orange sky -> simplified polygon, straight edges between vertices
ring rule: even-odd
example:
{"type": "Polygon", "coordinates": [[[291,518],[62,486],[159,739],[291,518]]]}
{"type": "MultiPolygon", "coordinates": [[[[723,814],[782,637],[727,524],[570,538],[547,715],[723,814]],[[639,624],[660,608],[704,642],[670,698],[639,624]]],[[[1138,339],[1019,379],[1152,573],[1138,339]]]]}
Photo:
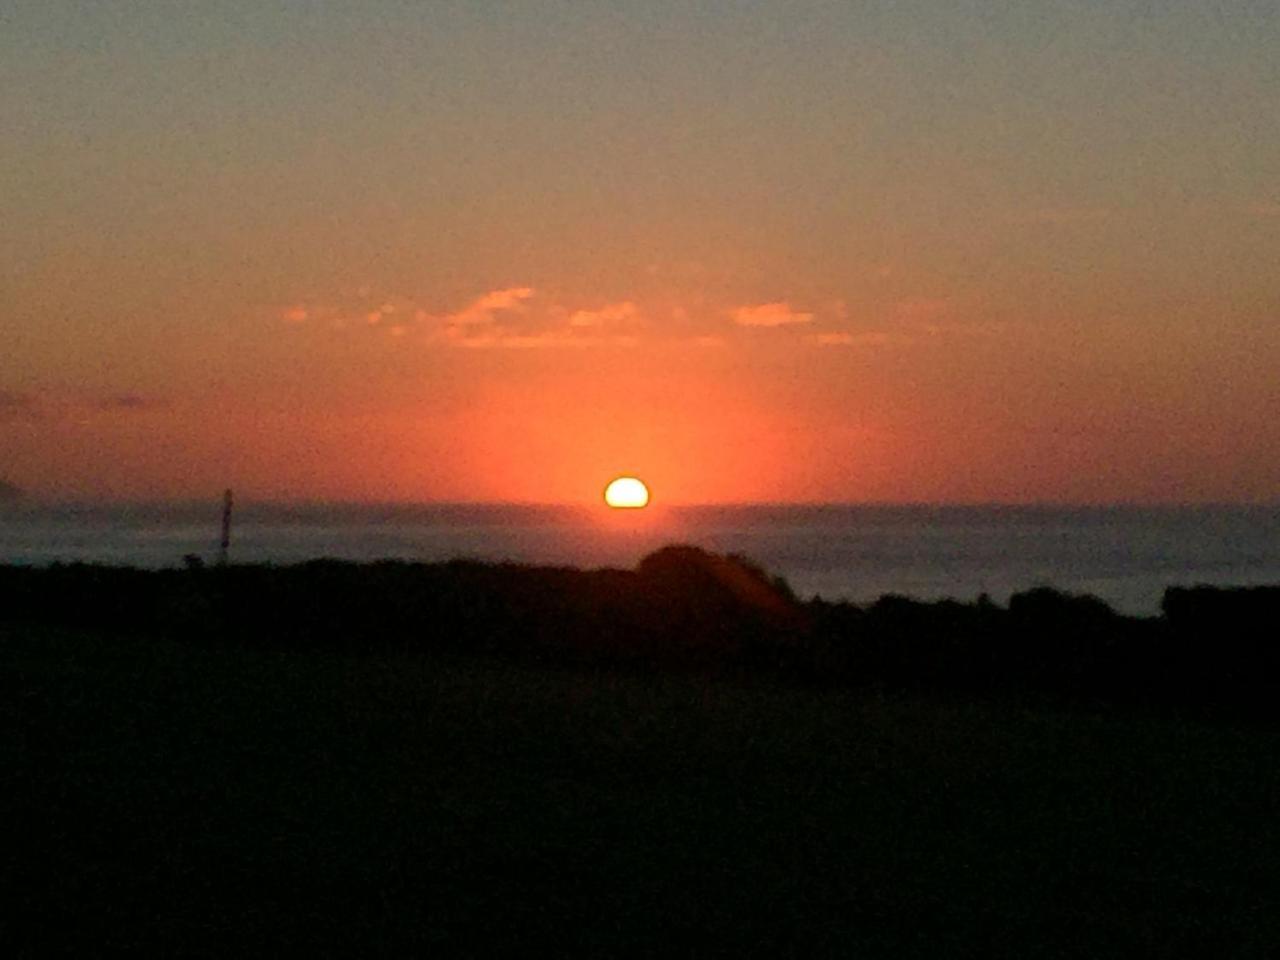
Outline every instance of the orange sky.
{"type": "Polygon", "coordinates": [[[0,325],[0,477],[48,498],[204,498],[230,484],[246,499],[591,501],[621,471],[645,477],[657,501],[1226,502],[1276,499],[1280,472],[1280,132],[1273,122],[1280,16],[1251,3],[1227,3],[1210,19],[1194,4],[1031,5],[999,13],[958,5],[669,4],[591,11],[535,0],[500,17],[487,4],[371,5],[362,13],[232,1],[204,19],[146,7],[111,12],[54,2],[21,9],[0,38],[0,325]]]}

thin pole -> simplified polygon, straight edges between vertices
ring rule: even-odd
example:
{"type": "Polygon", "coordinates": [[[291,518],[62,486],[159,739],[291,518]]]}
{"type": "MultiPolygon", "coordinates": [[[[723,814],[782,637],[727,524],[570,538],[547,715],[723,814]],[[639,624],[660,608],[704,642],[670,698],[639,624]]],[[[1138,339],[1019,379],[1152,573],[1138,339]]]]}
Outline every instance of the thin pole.
{"type": "Polygon", "coordinates": [[[227,562],[230,543],[231,519],[233,500],[232,490],[228,488],[224,491],[219,560],[220,565],[225,566],[227,562]]]}

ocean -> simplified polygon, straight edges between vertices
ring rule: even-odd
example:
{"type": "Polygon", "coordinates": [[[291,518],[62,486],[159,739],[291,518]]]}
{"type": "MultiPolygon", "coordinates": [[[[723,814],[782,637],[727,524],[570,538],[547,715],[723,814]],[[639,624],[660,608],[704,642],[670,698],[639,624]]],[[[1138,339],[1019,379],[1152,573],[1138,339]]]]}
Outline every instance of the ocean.
{"type": "MultiPolygon", "coordinates": [[[[1156,614],[1166,585],[1280,585],[1280,508],[1273,506],[1155,507],[944,506],[688,506],[633,511],[526,505],[302,505],[247,503],[235,509],[230,558],[237,563],[287,563],[322,557],[368,560],[391,558],[436,561],[462,557],[584,567],[631,567],[648,552],[668,543],[692,543],[719,552],[740,554],[785,577],[800,596],[868,603],[889,592],[928,600],[949,597],[970,601],[985,592],[1002,604],[1012,593],[1041,585],[1094,594],[1124,613],[1156,614]]],[[[211,562],[217,560],[221,502],[195,504],[61,505],[21,504],[0,506],[0,563],[32,565],[82,561],[156,568],[181,565],[189,553],[211,562]]]]}

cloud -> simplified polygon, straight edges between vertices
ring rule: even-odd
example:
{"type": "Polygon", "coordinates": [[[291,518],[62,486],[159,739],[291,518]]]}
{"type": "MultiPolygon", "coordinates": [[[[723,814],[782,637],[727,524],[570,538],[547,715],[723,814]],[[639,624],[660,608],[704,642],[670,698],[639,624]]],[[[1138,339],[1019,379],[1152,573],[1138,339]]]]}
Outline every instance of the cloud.
{"type": "Polygon", "coordinates": [[[869,346],[883,346],[891,344],[908,342],[909,338],[882,331],[870,331],[858,333],[853,333],[845,331],[834,331],[809,335],[806,339],[810,342],[821,346],[836,347],[869,346]]]}
{"type": "Polygon", "coordinates": [[[519,327],[496,325],[451,329],[445,332],[449,343],[453,346],[470,349],[514,349],[521,350],[556,347],[588,347],[602,345],[626,347],[636,345],[638,338],[626,332],[602,329],[595,327],[570,326],[563,318],[549,326],[532,321],[519,327]]]}
{"type": "Polygon", "coordinates": [[[527,349],[560,346],[584,346],[602,344],[629,346],[635,343],[634,328],[643,320],[640,308],[632,301],[612,302],[596,308],[569,309],[557,304],[530,304],[537,292],[531,287],[513,287],[488,293],[478,298],[462,310],[442,318],[440,332],[442,339],[455,346],[476,349],[496,348],[527,349]]]}
{"type": "Polygon", "coordinates": [[[587,346],[589,341],[568,337],[558,332],[545,332],[532,334],[506,333],[486,334],[457,338],[452,341],[456,346],[468,349],[511,349],[522,350],[561,346],[587,346]]]}
{"type": "Polygon", "coordinates": [[[559,302],[531,286],[508,286],[482,293],[451,312],[433,312],[412,299],[364,290],[360,298],[335,306],[308,299],[282,311],[292,324],[307,322],[311,329],[364,329],[405,343],[411,333],[415,342],[470,349],[524,349],[595,346],[628,347],[649,339],[708,347],[730,347],[735,340],[728,330],[785,328],[809,334],[803,340],[821,346],[868,346],[905,342],[951,311],[953,301],[943,298],[919,298],[901,301],[890,308],[889,318],[912,330],[850,332],[849,307],[843,299],[826,299],[809,309],[799,309],[786,299],[727,308],[730,325],[725,327],[726,308],[702,301],[644,306],[630,299],[585,305],[559,302]]]}
{"type": "Polygon", "coordinates": [[[807,339],[811,342],[822,345],[829,346],[846,346],[854,344],[854,338],[853,334],[845,332],[829,332],[820,334],[810,335],[807,339]]]}
{"type": "Polygon", "coordinates": [[[490,291],[477,298],[462,309],[440,319],[441,331],[445,339],[458,345],[475,347],[491,345],[500,340],[518,339],[536,332],[536,320],[528,316],[528,301],[536,295],[535,289],[530,287],[513,287],[490,291]]]}
{"type": "Polygon", "coordinates": [[[395,321],[395,325],[401,326],[411,318],[417,319],[419,314],[425,317],[424,313],[416,308],[415,304],[408,300],[398,298],[385,301],[379,306],[365,312],[364,318],[367,325],[375,326],[386,321],[395,321]]]}
{"type": "Polygon", "coordinates": [[[355,329],[366,327],[380,329],[393,336],[401,336],[414,325],[424,325],[434,320],[441,322],[445,319],[433,317],[411,300],[401,297],[380,301],[367,295],[358,299],[349,299],[339,304],[315,303],[308,307],[292,307],[281,316],[288,322],[294,324],[310,323],[316,327],[336,330],[355,329]]]}
{"type": "Polygon", "coordinates": [[[481,296],[461,310],[444,318],[448,327],[461,327],[492,323],[496,315],[503,312],[518,311],[524,309],[526,302],[536,295],[535,289],[530,287],[514,287],[491,291],[481,296]]]}
{"type": "Polygon", "coordinates": [[[472,307],[490,311],[514,309],[535,295],[535,289],[530,287],[514,287],[489,292],[478,299],[472,307]]]}
{"type": "Polygon", "coordinates": [[[639,319],[639,310],[635,303],[628,300],[616,303],[607,304],[596,310],[578,310],[569,315],[568,326],[576,330],[591,329],[599,329],[612,326],[627,325],[639,319]]]}
{"type": "Polygon", "coordinates": [[[1000,322],[976,320],[958,314],[959,303],[955,297],[914,297],[900,300],[890,306],[881,329],[854,331],[843,329],[818,330],[807,334],[803,340],[816,346],[837,348],[860,347],[877,348],[909,345],[934,337],[976,337],[994,335],[1003,331],[1005,327],[1000,322]]]}
{"type": "Polygon", "coordinates": [[[426,342],[469,348],[509,348],[522,349],[560,345],[571,346],[602,344],[624,346],[636,344],[636,331],[644,322],[642,310],[634,301],[624,300],[591,307],[567,307],[544,299],[533,286],[512,286],[491,290],[476,297],[459,309],[443,313],[432,312],[408,297],[377,295],[369,288],[361,288],[358,297],[337,305],[306,301],[275,311],[281,320],[296,325],[307,323],[314,329],[376,329],[389,338],[402,338],[420,329],[426,342]]]}
{"type": "Polygon", "coordinates": [[[740,326],[768,328],[808,323],[813,320],[814,314],[793,310],[789,304],[783,301],[738,307],[733,313],[733,321],[740,326]]]}
{"type": "Polygon", "coordinates": [[[848,333],[816,333],[809,337],[810,342],[823,344],[821,345],[825,347],[851,347],[854,342],[854,334],[848,333]]]}

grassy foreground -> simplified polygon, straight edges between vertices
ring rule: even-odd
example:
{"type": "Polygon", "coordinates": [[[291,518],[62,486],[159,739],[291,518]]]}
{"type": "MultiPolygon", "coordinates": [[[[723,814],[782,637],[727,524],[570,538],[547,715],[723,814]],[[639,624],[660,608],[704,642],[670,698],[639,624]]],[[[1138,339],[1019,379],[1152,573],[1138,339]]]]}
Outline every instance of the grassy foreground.
{"type": "Polygon", "coordinates": [[[170,637],[109,637],[92,631],[0,625],[8,898],[2,936],[6,955],[98,954],[123,948],[163,955],[270,953],[450,954],[691,955],[816,955],[908,957],[1265,956],[1280,942],[1280,734],[1273,725],[1217,726],[1133,711],[1102,713],[859,692],[793,690],[692,677],[628,676],[483,659],[190,645],[170,637]]]}

